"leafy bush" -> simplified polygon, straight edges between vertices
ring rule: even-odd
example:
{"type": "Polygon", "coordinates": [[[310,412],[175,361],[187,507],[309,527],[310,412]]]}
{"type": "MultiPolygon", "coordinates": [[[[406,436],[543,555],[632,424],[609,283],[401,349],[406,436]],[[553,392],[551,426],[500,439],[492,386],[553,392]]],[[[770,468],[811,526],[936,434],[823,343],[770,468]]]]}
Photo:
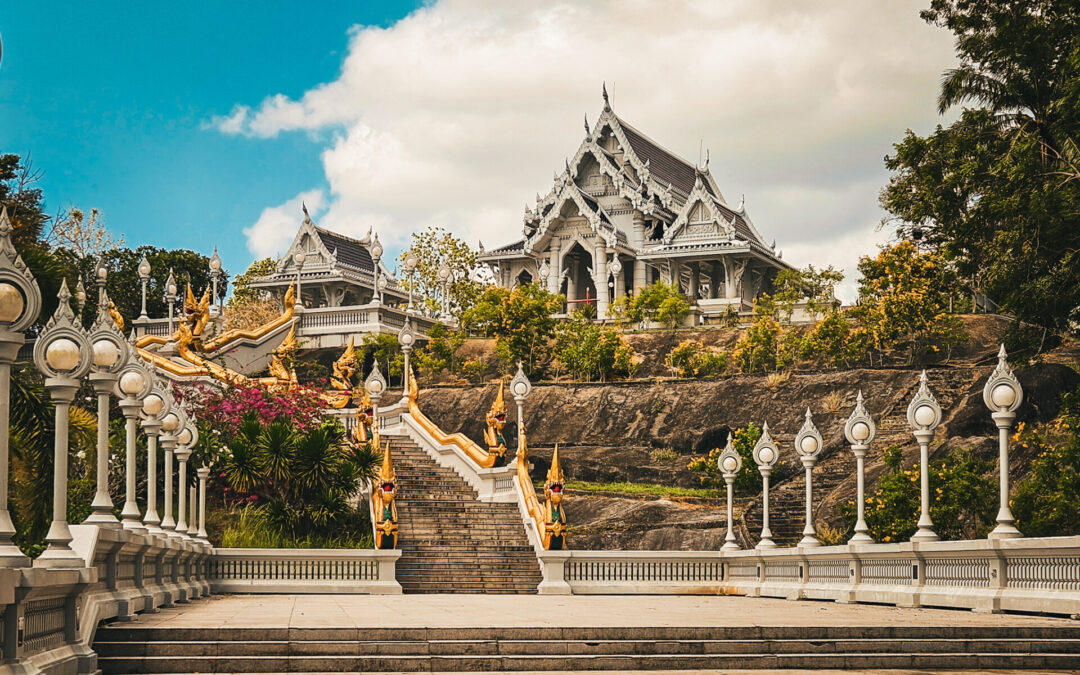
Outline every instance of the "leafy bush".
{"type": "Polygon", "coordinates": [[[445,370],[452,374],[457,374],[461,365],[457,358],[457,351],[464,343],[467,337],[465,331],[451,331],[443,324],[437,323],[428,330],[428,342],[421,348],[413,352],[412,358],[420,375],[424,377],[434,377],[445,370]]]}
{"type": "Polygon", "coordinates": [[[682,377],[709,377],[721,375],[727,370],[728,358],[726,352],[713,348],[706,348],[699,342],[691,340],[686,340],[677,345],[667,356],[667,365],[672,371],[674,375],[682,377]]]}
{"type": "Polygon", "coordinates": [[[555,320],[551,317],[560,310],[564,301],[563,296],[553,294],[535,284],[527,284],[511,290],[493,286],[487,288],[474,306],[463,312],[461,323],[467,330],[496,339],[496,353],[511,369],[516,362],[522,362],[528,372],[532,373],[545,366],[551,355],[551,343],[555,330],[555,320]]]}
{"type": "MultiPolygon", "coordinates": [[[[753,447],[761,437],[761,428],[753,424],[734,430],[732,442],[734,448],[742,458],[742,468],[737,474],[733,486],[735,493],[741,497],[761,493],[762,480],[752,456],[753,447]]],[[[710,451],[709,456],[695,458],[688,463],[687,469],[704,474],[700,478],[702,486],[720,488],[725,486],[723,474],[718,465],[719,456],[724,450],[721,446],[710,451]]],[[[778,482],[791,474],[792,470],[786,461],[780,459],[774,467],[771,476],[772,483],[778,482]]]]}
{"type": "Polygon", "coordinates": [[[559,361],[574,378],[587,381],[598,380],[603,381],[615,375],[630,375],[636,368],[633,350],[622,336],[615,329],[594,323],[582,312],[576,312],[572,318],[558,327],[555,344],[555,353],[559,361]]]}
{"type": "Polygon", "coordinates": [[[755,303],[753,323],[748,327],[733,349],[732,356],[733,365],[744,373],[764,373],[777,370],[777,355],[780,337],[783,330],[780,324],[773,316],[774,305],[766,295],[755,303]]]}
{"type": "Polygon", "coordinates": [[[1017,483],[1011,507],[1019,528],[1026,536],[1050,536],[1073,535],[1080,533],[1080,510],[1076,509],[1080,501],[1080,390],[1065,394],[1058,417],[1041,429],[1020,422],[1013,438],[1019,449],[1035,451],[1035,456],[1028,475],[1017,483]]]}
{"type": "Polygon", "coordinates": [[[689,313],[690,304],[677,285],[658,281],[640,289],[635,296],[620,298],[614,305],[614,313],[631,323],[640,323],[646,321],[655,321],[672,329],[676,328],[689,313]]]}
{"type": "MultiPolygon", "coordinates": [[[[930,462],[931,490],[930,514],[936,532],[944,540],[981,538],[990,531],[996,511],[996,484],[985,476],[992,468],[990,463],[975,457],[969,451],[953,450],[946,458],[930,462]]],[[[897,446],[889,446],[884,451],[884,460],[890,471],[881,478],[877,488],[866,497],[866,522],[875,541],[888,543],[906,541],[916,532],[920,509],[920,471],[918,466],[905,470],[902,466],[902,450],[897,446]]],[[[852,530],[857,517],[853,501],[840,508],[852,530]]]]}
{"type": "Polygon", "coordinates": [[[239,508],[232,508],[227,513],[227,522],[221,535],[221,546],[229,548],[373,548],[372,537],[367,519],[358,512],[354,522],[331,533],[309,533],[302,535],[292,535],[282,531],[271,522],[264,507],[253,505],[245,505],[239,508]]]}
{"type": "Polygon", "coordinates": [[[653,462],[660,463],[673,462],[680,459],[681,455],[672,448],[667,447],[653,450],[649,454],[650,460],[653,462]]]}

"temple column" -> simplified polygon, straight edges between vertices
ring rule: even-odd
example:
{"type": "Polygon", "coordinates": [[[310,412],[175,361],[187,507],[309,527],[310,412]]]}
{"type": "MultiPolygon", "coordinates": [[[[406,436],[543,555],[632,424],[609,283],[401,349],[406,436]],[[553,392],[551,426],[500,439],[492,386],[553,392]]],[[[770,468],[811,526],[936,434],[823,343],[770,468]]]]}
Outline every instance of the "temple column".
{"type": "Polygon", "coordinates": [[[597,290],[597,319],[601,320],[606,319],[609,301],[608,284],[607,261],[607,253],[603,245],[601,244],[595,248],[594,261],[594,269],[597,277],[593,280],[597,290]]]}
{"type": "Polygon", "coordinates": [[[549,259],[550,275],[548,279],[548,291],[554,294],[558,294],[561,277],[561,267],[560,263],[561,259],[560,253],[561,247],[561,241],[556,237],[552,237],[548,251],[549,259]]]}
{"type": "Polygon", "coordinates": [[[639,211],[635,210],[633,216],[632,232],[633,236],[633,243],[640,248],[644,244],[645,236],[645,222],[643,214],[639,211]]]}
{"type": "Polygon", "coordinates": [[[669,280],[671,285],[676,287],[681,293],[681,269],[680,262],[675,259],[669,259],[669,280]]]}
{"type": "Polygon", "coordinates": [[[647,276],[647,265],[644,261],[635,258],[633,262],[633,288],[636,296],[640,289],[648,285],[647,276]]]}
{"type": "Polygon", "coordinates": [[[618,275],[614,275],[614,297],[613,299],[617,301],[625,295],[626,277],[628,269],[627,266],[622,266],[618,275]]]}
{"type": "Polygon", "coordinates": [[[729,262],[726,258],[723,261],[725,276],[725,298],[730,300],[736,298],[736,285],[734,278],[733,262],[729,262]]]}
{"type": "Polygon", "coordinates": [[[714,261],[709,263],[709,276],[710,282],[709,299],[715,299],[719,298],[719,286],[722,278],[722,274],[718,263],[714,261]]]}
{"type": "Polygon", "coordinates": [[[700,263],[696,261],[689,264],[690,272],[690,280],[688,292],[691,304],[696,304],[698,299],[700,270],[700,263]]]}

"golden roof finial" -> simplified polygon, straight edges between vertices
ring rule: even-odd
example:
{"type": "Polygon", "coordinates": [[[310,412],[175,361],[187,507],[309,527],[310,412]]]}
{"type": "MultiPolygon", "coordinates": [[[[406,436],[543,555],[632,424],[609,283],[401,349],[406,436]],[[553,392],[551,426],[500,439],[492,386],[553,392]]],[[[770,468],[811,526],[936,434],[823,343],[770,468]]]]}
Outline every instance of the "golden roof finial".
{"type": "Polygon", "coordinates": [[[550,485],[556,483],[562,484],[566,481],[559,461],[559,447],[556,443],[552,456],[551,465],[547,474],[547,484],[550,485]]]}
{"type": "Polygon", "coordinates": [[[199,309],[189,280],[186,289],[186,294],[184,304],[185,311],[194,313],[199,309]]]}

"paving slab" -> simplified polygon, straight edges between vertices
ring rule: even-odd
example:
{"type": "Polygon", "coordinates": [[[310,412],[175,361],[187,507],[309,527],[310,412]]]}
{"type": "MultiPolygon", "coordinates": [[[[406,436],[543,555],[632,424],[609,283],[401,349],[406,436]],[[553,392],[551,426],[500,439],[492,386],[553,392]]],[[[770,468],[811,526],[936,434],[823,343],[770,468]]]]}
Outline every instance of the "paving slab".
{"type": "Polygon", "coordinates": [[[1080,626],[1078,621],[1062,618],[949,610],[721,596],[519,596],[438,594],[434,595],[217,595],[151,614],[139,615],[129,627],[198,628],[442,628],[529,627],[673,627],[820,626],[1080,626]]]}

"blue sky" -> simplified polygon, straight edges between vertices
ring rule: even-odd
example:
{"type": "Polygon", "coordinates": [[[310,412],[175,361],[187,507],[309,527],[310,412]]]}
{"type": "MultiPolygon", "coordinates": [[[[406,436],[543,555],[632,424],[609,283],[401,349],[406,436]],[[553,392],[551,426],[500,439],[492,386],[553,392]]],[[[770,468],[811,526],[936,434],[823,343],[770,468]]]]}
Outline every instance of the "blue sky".
{"type": "Polygon", "coordinates": [[[550,0],[544,3],[448,0],[357,2],[73,3],[0,0],[0,29],[5,47],[0,68],[0,152],[31,153],[52,213],[73,206],[102,209],[108,228],[134,246],[145,243],[210,252],[217,245],[230,273],[241,273],[253,258],[283,253],[301,220],[300,203],[305,200],[320,225],[356,237],[374,227],[392,257],[415,231],[440,225],[470,242],[496,246],[520,238],[523,209],[546,192],[584,137],[583,116],[594,122],[601,109],[600,88],[605,81],[617,114],[690,162],[706,147],[714,177],[732,206],[743,198],[757,229],[795,265],[834,265],[849,274],[837,294],[853,299],[858,255],[871,254],[889,235],[876,196],[889,177],[881,161],[908,128],[924,134],[937,125],[936,97],[942,72],[955,64],[952,35],[918,19],[926,0],[818,0],[810,4],[776,0],[550,0]]]}
{"type": "Polygon", "coordinates": [[[190,248],[208,252],[217,244],[231,273],[241,272],[251,260],[242,230],[253,223],[264,207],[324,182],[318,134],[290,134],[267,140],[222,134],[206,125],[211,118],[228,112],[237,101],[258,101],[270,92],[297,96],[314,83],[335,78],[340,68],[351,25],[390,25],[413,9],[414,2],[373,2],[233,2],[227,3],[3,2],[0,12],[3,57],[0,63],[0,151],[31,155],[35,166],[45,172],[42,185],[50,213],[73,206],[101,208],[111,231],[124,234],[128,243],[190,248]]]}

